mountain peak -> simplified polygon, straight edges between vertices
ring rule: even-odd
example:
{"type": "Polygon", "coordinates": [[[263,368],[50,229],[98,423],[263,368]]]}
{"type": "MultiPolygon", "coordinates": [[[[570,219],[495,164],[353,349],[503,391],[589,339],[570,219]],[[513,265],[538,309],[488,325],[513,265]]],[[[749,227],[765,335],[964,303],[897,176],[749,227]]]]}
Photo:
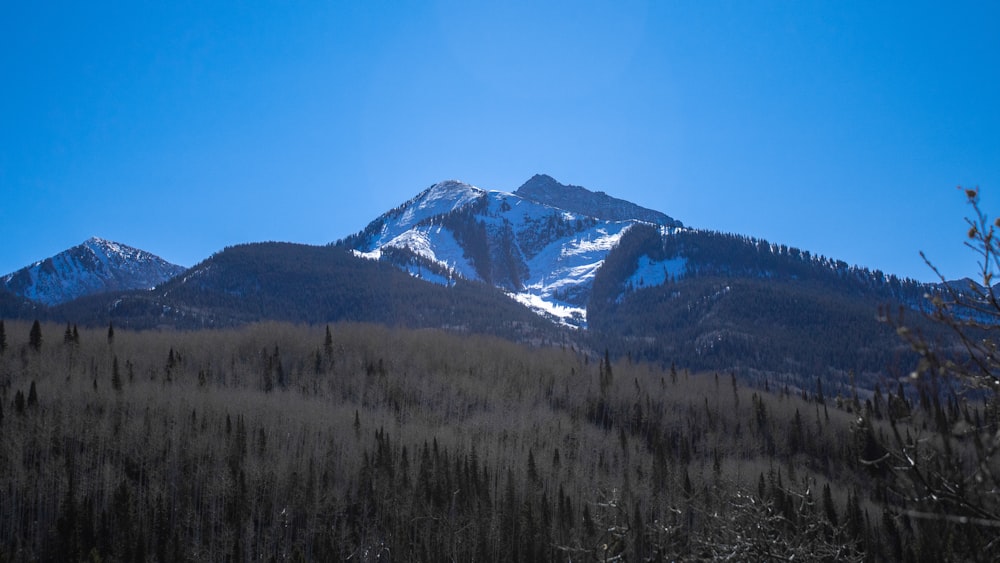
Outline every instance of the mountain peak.
{"type": "Polygon", "coordinates": [[[183,267],[172,264],[148,252],[94,236],[71,248],[0,278],[0,285],[17,295],[47,305],[54,305],[70,301],[82,296],[106,291],[150,288],[184,271],[183,267]]]}
{"type": "Polygon", "coordinates": [[[158,258],[147,252],[124,244],[93,236],[88,239],[76,248],[86,248],[96,254],[102,255],[108,258],[113,258],[121,262],[125,262],[130,260],[139,261],[147,261],[158,258]]]}
{"type": "Polygon", "coordinates": [[[430,189],[438,188],[439,189],[470,189],[477,190],[477,187],[457,179],[447,179],[432,185],[430,189]]]}
{"type": "Polygon", "coordinates": [[[459,202],[482,195],[485,191],[473,185],[457,180],[451,179],[434,184],[419,195],[418,198],[424,202],[442,200],[452,200],[459,202]]]}
{"type": "Polygon", "coordinates": [[[535,186],[542,187],[552,185],[557,186],[561,186],[561,184],[551,176],[543,173],[536,173],[519,189],[530,189],[535,186]]]}
{"type": "Polygon", "coordinates": [[[580,186],[562,184],[547,174],[536,174],[514,192],[518,196],[551,206],[591,216],[600,219],[614,221],[638,220],[670,227],[681,227],[682,223],[660,212],[642,207],[628,201],[612,197],[601,191],[594,192],[580,186]]]}
{"type": "Polygon", "coordinates": [[[400,218],[400,224],[407,228],[428,217],[448,212],[459,208],[477,199],[486,193],[481,188],[456,180],[447,180],[432,185],[403,206],[404,210],[400,218]]]}

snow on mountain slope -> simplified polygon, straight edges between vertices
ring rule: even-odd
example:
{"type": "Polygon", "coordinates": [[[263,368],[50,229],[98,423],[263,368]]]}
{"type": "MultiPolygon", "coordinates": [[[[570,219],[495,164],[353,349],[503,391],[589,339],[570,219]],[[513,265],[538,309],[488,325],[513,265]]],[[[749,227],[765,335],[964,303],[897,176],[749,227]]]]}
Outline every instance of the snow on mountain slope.
{"type": "Polygon", "coordinates": [[[0,282],[10,291],[25,298],[48,305],[64,303],[83,296],[107,291],[151,288],[183,272],[185,268],[169,263],[150,253],[122,244],[94,237],[77,246],[0,278],[0,282]]]}
{"type": "Polygon", "coordinates": [[[454,180],[447,180],[433,185],[400,206],[384,214],[368,225],[365,230],[347,240],[348,245],[363,252],[369,252],[387,244],[400,235],[429,218],[448,214],[464,207],[482,198],[487,192],[477,187],[454,180]]]}
{"type": "Polygon", "coordinates": [[[541,301],[538,308],[568,324],[581,325],[585,320],[585,307],[590,288],[598,269],[603,265],[605,256],[615,246],[622,235],[632,224],[625,222],[605,222],[597,225],[573,237],[553,241],[528,262],[530,277],[525,281],[523,290],[518,293],[536,298],[541,301]]]}
{"type": "Polygon", "coordinates": [[[448,283],[454,277],[487,282],[501,288],[513,297],[543,315],[570,326],[586,326],[586,306],[593,280],[606,255],[633,224],[643,222],[676,227],[680,224],[667,216],[609,196],[573,186],[564,186],[546,176],[536,176],[516,192],[487,191],[456,181],[435,184],[406,203],[376,219],[361,232],[343,241],[359,256],[390,261],[415,276],[439,283],[448,283]],[[386,257],[388,249],[404,250],[412,258],[386,257]],[[435,272],[423,267],[421,261],[435,265],[435,272]]]}
{"type": "MultiPolygon", "coordinates": [[[[404,248],[425,259],[440,266],[456,275],[468,279],[477,279],[475,268],[464,256],[464,251],[449,229],[438,225],[433,226],[420,226],[409,229],[386,243],[378,251],[387,247],[404,248]]],[[[425,277],[426,273],[410,271],[419,277],[425,277]]]]}
{"type": "Polygon", "coordinates": [[[439,215],[458,209],[482,196],[486,192],[477,187],[453,180],[449,180],[432,186],[417,196],[410,205],[404,206],[404,210],[397,224],[407,226],[413,225],[428,217],[439,215]]]}
{"type": "Polygon", "coordinates": [[[686,272],[687,264],[687,259],[681,256],[662,260],[654,260],[647,255],[643,255],[639,258],[637,270],[625,281],[627,286],[634,288],[652,287],[662,285],[668,280],[683,277],[686,272]]]}

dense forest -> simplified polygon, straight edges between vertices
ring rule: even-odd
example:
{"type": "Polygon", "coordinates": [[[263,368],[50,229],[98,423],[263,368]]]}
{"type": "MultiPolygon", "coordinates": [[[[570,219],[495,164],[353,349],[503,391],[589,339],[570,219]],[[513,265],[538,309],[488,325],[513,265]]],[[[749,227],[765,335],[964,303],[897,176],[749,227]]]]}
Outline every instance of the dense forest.
{"type": "Polygon", "coordinates": [[[44,310],[44,306],[32,302],[11,292],[4,287],[0,287],[0,318],[37,318],[40,310],[44,310]]]}
{"type": "Polygon", "coordinates": [[[940,327],[926,321],[921,312],[931,306],[925,295],[934,287],[833,261],[807,252],[746,237],[703,231],[683,230],[664,236],[658,228],[638,224],[624,234],[597,274],[588,305],[588,342],[608,347],[612,354],[667,364],[672,361],[699,370],[734,370],[743,378],[786,376],[792,386],[809,386],[816,375],[844,386],[852,373],[869,392],[885,373],[897,378],[911,372],[918,358],[897,334],[895,328],[879,319],[879,310],[895,315],[906,312],[906,321],[937,340],[949,337],[940,327]],[[684,275],[669,276],[662,286],[637,286],[626,283],[640,260],[662,261],[683,258],[684,275]]]}
{"type": "MultiPolygon", "coordinates": [[[[936,508],[907,490],[882,464],[900,434],[917,443],[934,427],[965,424],[978,436],[996,432],[997,413],[973,398],[945,392],[918,397],[898,382],[884,381],[868,399],[849,388],[796,390],[766,379],[749,388],[730,373],[695,373],[561,347],[530,347],[491,337],[348,323],[311,326],[271,323],[200,331],[102,329],[7,320],[0,333],[0,561],[658,561],[702,559],[767,560],[983,560],[996,536],[992,528],[961,523],[959,506],[950,519],[922,517],[936,508]]],[[[952,455],[962,459],[972,446],[958,444],[952,455]]]]}

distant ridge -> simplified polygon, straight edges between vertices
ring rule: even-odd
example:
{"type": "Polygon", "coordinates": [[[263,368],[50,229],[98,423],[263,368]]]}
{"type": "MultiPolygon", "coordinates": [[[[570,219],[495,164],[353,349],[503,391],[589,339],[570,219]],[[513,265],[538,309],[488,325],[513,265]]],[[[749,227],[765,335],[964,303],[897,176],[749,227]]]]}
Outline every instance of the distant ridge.
{"type": "Polygon", "coordinates": [[[151,288],[183,272],[185,268],[170,263],[150,253],[130,246],[96,237],[92,237],[81,244],[2,277],[0,282],[7,290],[15,295],[49,306],[68,302],[84,296],[111,291],[151,288]]]}

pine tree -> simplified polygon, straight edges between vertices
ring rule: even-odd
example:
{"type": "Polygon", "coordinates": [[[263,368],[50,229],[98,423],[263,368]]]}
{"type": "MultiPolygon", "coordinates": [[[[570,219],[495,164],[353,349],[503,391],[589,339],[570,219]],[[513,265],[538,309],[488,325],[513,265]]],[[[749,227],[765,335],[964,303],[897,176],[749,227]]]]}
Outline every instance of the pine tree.
{"type": "Polygon", "coordinates": [[[6,350],[7,346],[6,336],[4,322],[1,318],[0,320],[0,355],[4,354],[6,350]]]}
{"type": "Polygon", "coordinates": [[[527,472],[528,478],[532,485],[539,485],[540,478],[537,467],[534,457],[532,449],[529,449],[528,455],[527,466],[527,472]]]}
{"type": "Polygon", "coordinates": [[[174,351],[173,347],[171,347],[168,353],[168,357],[165,365],[166,381],[171,383],[172,379],[172,372],[174,368],[178,362],[178,355],[174,351]]]}
{"type": "Polygon", "coordinates": [[[38,403],[38,398],[36,388],[36,384],[34,380],[33,380],[30,385],[29,391],[27,399],[27,407],[29,408],[36,407],[38,403]]]}
{"type": "Polygon", "coordinates": [[[120,374],[118,358],[116,354],[113,358],[112,371],[112,388],[117,392],[122,392],[122,379],[120,374]]]}
{"type": "Polygon", "coordinates": [[[34,351],[39,351],[42,343],[42,336],[40,324],[38,320],[35,320],[30,330],[29,337],[29,345],[34,351]]]}
{"type": "Polygon", "coordinates": [[[822,493],[822,502],[824,511],[827,519],[835,529],[838,525],[839,520],[836,509],[832,496],[831,489],[829,483],[824,485],[822,493]]]}
{"type": "Polygon", "coordinates": [[[108,344],[113,346],[114,340],[114,330],[113,325],[110,321],[109,323],[107,335],[108,344]]]}
{"type": "Polygon", "coordinates": [[[275,346],[271,362],[276,375],[277,383],[279,387],[283,389],[287,388],[287,382],[278,346],[275,346]]]}
{"type": "Polygon", "coordinates": [[[606,347],[604,357],[601,361],[599,369],[600,379],[600,387],[602,395],[606,394],[612,383],[613,377],[611,365],[607,348],[606,347]]]}

